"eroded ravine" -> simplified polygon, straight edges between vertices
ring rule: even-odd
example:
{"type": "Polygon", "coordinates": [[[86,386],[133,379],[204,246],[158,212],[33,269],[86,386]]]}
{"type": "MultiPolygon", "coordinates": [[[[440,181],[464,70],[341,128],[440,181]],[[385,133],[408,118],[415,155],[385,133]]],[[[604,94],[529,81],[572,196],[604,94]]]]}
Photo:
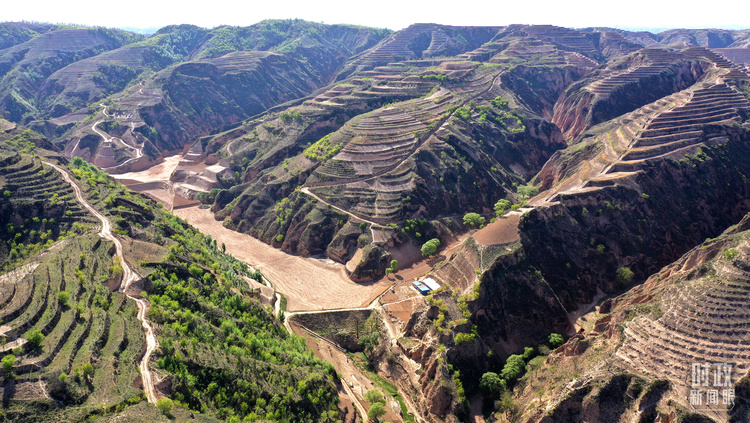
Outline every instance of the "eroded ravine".
{"type": "Polygon", "coordinates": [[[153,328],[145,316],[148,308],[145,300],[133,296],[127,292],[131,284],[139,279],[138,274],[132,270],[125,260],[123,254],[123,248],[121,242],[112,234],[110,221],[87,201],[83,196],[80,188],[73,180],[67,171],[49,162],[42,162],[61,174],[63,178],[73,189],[78,202],[101,222],[101,229],[98,235],[102,238],[113,242],[116,249],[116,256],[119,260],[123,271],[123,278],[120,290],[130,299],[136,302],[138,309],[137,317],[144,329],[146,340],[146,350],[139,365],[144,391],[149,403],[156,403],[155,389],[148,366],[151,355],[158,345],[154,333],[153,328]]]}

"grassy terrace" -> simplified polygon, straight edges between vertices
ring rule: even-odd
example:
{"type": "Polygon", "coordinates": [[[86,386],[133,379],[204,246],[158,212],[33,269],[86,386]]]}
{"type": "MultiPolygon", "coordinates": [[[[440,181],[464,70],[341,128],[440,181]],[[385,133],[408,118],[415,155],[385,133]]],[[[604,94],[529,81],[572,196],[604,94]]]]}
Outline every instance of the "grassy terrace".
{"type": "MultiPolygon", "coordinates": [[[[17,357],[14,369],[17,384],[40,379],[45,382],[50,395],[69,404],[82,404],[92,392],[107,392],[93,406],[106,409],[126,402],[142,392],[133,385],[139,378],[137,362],[143,344],[142,331],[134,318],[135,306],[131,303],[123,310],[124,294],[109,291],[104,285],[113,277],[112,260],[110,254],[111,245],[102,241],[95,233],[64,240],[41,257],[41,263],[27,279],[33,280],[36,291],[25,311],[8,322],[13,329],[8,334],[8,340],[21,335],[28,338],[36,329],[43,335],[37,345],[30,341],[1,355],[12,354],[17,357]],[[129,329],[130,336],[135,336],[135,342],[128,348],[110,334],[112,320],[136,322],[129,329]],[[107,376],[124,375],[114,383],[107,383],[107,376]],[[116,347],[102,348],[107,345],[110,337],[117,343],[116,347]],[[71,295],[63,301],[59,295],[62,290],[71,295]],[[84,371],[90,365],[91,372],[84,371]]],[[[15,309],[11,314],[17,314],[19,309],[15,309]]],[[[6,322],[10,316],[3,315],[6,322]]]]}
{"type": "Polygon", "coordinates": [[[44,248],[51,246],[54,241],[81,232],[94,223],[93,218],[86,213],[75,200],[71,189],[56,172],[44,167],[39,159],[27,154],[0,151],[0,174],[3,180],[1,190],[3,195],[0,199],[0,204],[8,204],[4,209],[6,214],[5,218],[9,223],[0,229],[0,239],[7,245],[7,255],[0,253],[0,265],[2,269],[11,269],[17,266],[25,259],[44,248]]]}

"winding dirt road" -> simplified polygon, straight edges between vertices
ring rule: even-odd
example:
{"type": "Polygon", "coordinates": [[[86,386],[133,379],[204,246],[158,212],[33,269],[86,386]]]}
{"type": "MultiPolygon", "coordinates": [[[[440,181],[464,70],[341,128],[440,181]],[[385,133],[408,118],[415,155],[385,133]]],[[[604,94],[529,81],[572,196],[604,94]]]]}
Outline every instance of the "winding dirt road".
{"type": "MultiPolygon", "coordinates": [[[[92,130],[98,135],[106,142],[111,142],[112,144],[116,140],[126,148],[135,151],[135,157],[129,159],[124,162],[111,167],[112,168],[124,165],[132,161],[140,159],[143,155],[142,153],[143,147],[139,148],[131,146],[124,142],[121,138],[113,137],[108,137],[106,133],[98,129],[97,126],[104,121],[103,120],[99,120],[92,125],[92,130]]],[[[103,114],[108,117],[114,117],[107,113],[107,108],[102,104],[104,107],[103,114]]]]}
{"type": "Polygon", "coordinates": [[[45,165],[49,166],[61,174],[63,178],[74,190],[77,201],[101,222],[101,228],[99,236],[114,243],[116,250],[116,256],[120,261],[123,271],[123,280],[120,289],[130,299],[136,302],[138,309],[137,319],[142,323],[146,338],[146,350],[140,363],[139,368],[143,383],[143,388],[149,403],[156,403],[155,389],[148,366],[151,355],[158,345],[151,325],[146,316],[148,306],[145,300],[130,295],[127,291],[131,284],[139,279],[139,275],[132,270],[124,259],[122,243],[112,234],[110,221],[89,203],[83,196],[80,188],[73,180],[69,173],[63,169],[51,163],[42,161],[45,165]]]}

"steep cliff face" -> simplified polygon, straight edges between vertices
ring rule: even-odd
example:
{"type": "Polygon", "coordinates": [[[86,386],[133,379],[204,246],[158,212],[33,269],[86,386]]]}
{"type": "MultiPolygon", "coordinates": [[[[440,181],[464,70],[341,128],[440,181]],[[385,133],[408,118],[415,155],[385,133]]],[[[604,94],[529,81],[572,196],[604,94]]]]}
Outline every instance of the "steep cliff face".
{"type": "MultiPolygon", "coordinates": [[[[556,105],[562,94],[575,82],[588,73],[592,69],[584,67],[545,68],[520,66],[502,75],[502,81],[519,99],[527,108],[538,115],[554,122],[560,126],[560,124],[554,120],[556,105]]],[[[564,130],[568,128],[564,126],[560,127],[564,130]]]]}

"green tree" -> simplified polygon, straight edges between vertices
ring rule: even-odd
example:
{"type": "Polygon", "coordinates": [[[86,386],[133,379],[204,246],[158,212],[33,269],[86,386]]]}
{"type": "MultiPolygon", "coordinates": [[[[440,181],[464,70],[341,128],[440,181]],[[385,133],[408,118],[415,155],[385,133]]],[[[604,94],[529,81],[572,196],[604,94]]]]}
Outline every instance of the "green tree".
{"type": "Polygon", "coordinates": [[[386,410],[384,404],[379,402],[376,402],[371,405],[368,411],[368,418],[372,420],[379,421],[379,418],[386,414],[386,410]]]}
{"type": "Polygon", "coordinates": [[[480,388],[486,396],[490,396],[497,397],[505,390],[507,386],[506,382],[495,373],[493,372],[485,372],[481,377],[479,386],[480,388]]]}
{"type": "Polygon", "coordinates": [[[437,250],[440,245],[440,240],[436,238],[433,238],[425,243],[421,248],[422,255],[425,256],[430,256],[434,255],[437,251],[437,250]]]}
{"type": "Polygon", "coordinates": [[[35,347],[39,347],[44,338],[44,336],[40,330],[38,329],[32,329],[25,334],[24,338],[35,347]]]}
{"type": "Polygon", "coordinates": [[[617,269],[615,277],[616,281],[620,286],[624,288],[632,283],[634,277],[634,273],[632,271],[629,267],[623,267],[618,269],[617,269]]]}
{"type": "Polygon", "coordinates": [[[93,376],[94,372],[94,370],[93,365],[89,362],[90,363],[85,363],[82,367],[83,373],[88,376],[93,376]]]}
{"type": "Polygon", "coordinates": [[[470,226],[479,227],[483,225],[485,221],[485,218],[481,216],[477,213],[467,213],[463,218],[463,223],[470,226]]]}
{"type": "Polygon", "coordinates": [[[529,198],[534,196],[538,194],[540,190],[536,187],[529,185],[519,185],[517,188],[517,193],[523,198],[529,198]]]}
{"type": "Polygon", "coordinates": [[[563,344],[564,343],[564,339],[561,334],[555,333],[553,333],[549,335],[548,342],[551,348],[557,348],[563,344]]]}
{"type": "Polygon", "coordinates": [[[501,377],[509,382],[514,381],[519,377],[522,376],[526,369],[526,365],[523,359],[523,355],[510,355],[507,360],[506,363],[501,372],[501,377]]]}
{"type": "Polygon", "coordinates": [[[494,208],[495,212],[497,216],[501,216],[507,212],[512,206],[512,202],[506,199],[500,199],[495,203],[494,208]]]}
{"type": "Polygon", "coordinates": [[[379,403],[384,403],[385,401],[384,395],[382,393],[379,389],[375,388],[374,388],[367,391],[364,396],[364,399],[371,404],[381,402],[379,403]]]}
{"type": "Polygon", "coordinates": [[[16,359],[15,355],[11,354],[9,354],[2,358],[1,362],[6,373],[7,373],[11,372],[16,360],[16,359]]]}
{"type": "Polygon", "coordinates": [[[391,261],[390,266],[392,273],[396,273],[398,270],[398,261],[394,259],[394,260],[391,261]]]}
{"type": "Polygon", "coordinates": [[[71,295],[69,292],[65,291],[60,291],[58,294],[59,303],[66,307],[70,299],[71,295]]]}
{"type": "Polygon", "coordinates": [[[171,417],[171,411],[174,405],[172,400],[168,398],[162,398],[158,400],[157,399],[156,405],[159,410],[167,417],[171,417]]]}

